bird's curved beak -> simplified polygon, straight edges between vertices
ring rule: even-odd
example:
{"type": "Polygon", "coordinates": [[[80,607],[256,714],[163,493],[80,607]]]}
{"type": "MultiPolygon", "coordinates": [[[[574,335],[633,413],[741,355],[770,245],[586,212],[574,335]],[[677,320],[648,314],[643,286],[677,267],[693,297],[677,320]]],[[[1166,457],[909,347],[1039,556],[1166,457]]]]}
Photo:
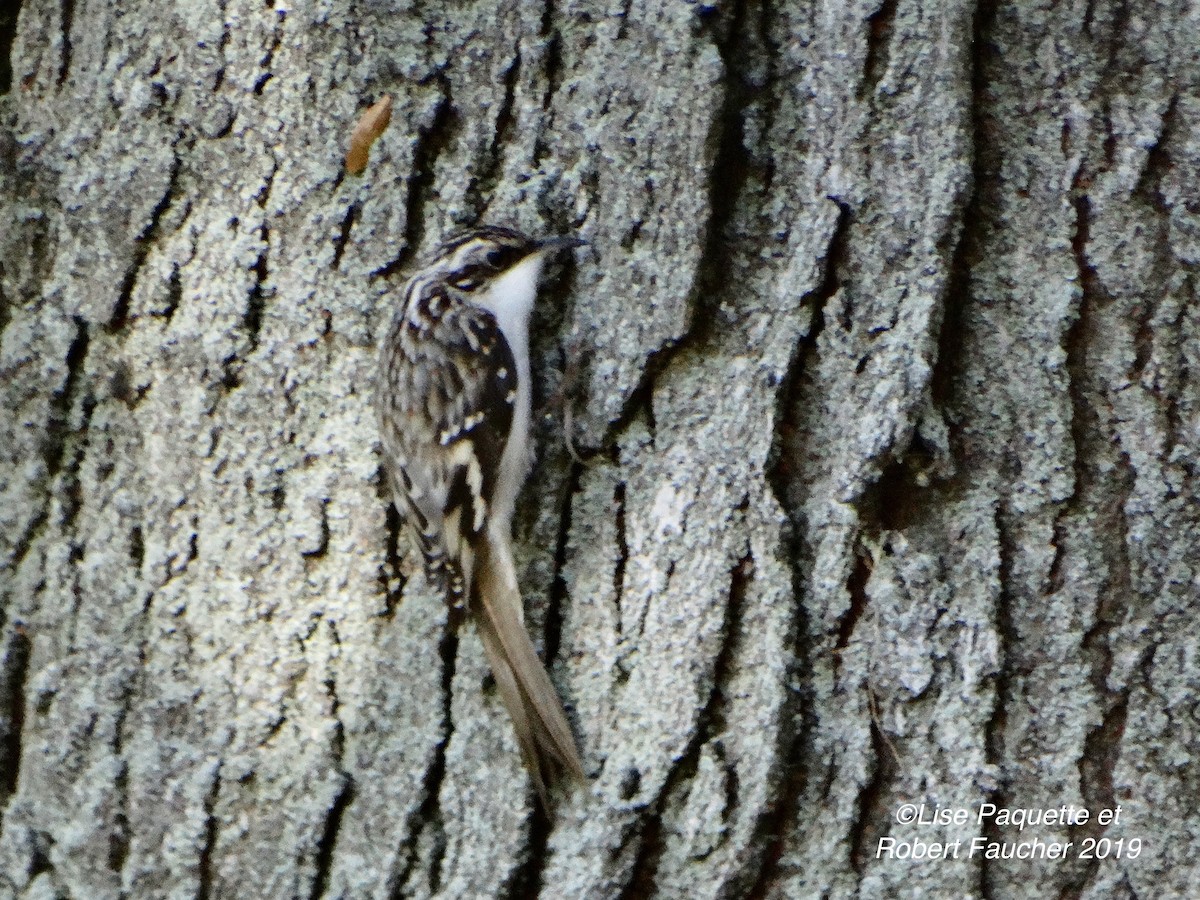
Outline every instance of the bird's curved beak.
{"type": "Polygon", "coordinates": [[[555,253],[564,250],[587,245],[588,242],[580,238],[572,236],[563,236],[561,237],[549,237],[541,239],[537,241],[538,248],[542,253],[547,254],[555,253]]]}

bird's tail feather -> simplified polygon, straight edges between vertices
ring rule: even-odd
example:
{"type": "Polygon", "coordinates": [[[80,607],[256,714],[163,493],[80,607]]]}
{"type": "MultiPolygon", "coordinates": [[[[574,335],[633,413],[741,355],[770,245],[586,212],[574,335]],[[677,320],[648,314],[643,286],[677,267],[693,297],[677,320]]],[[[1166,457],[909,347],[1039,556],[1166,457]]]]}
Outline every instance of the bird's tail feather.
{"type": "Polygon", "coordinates": [[[510,554],[500,542],[487,538],[478,549],[475,568],[477,619],[481,636],[501,697],[511,716],[521,754],[544,806],[548,807],[546,788],[546,764],[551,761],[582,782],[585,777],[574,739],[559,697],[525,629],[520,595],[510,554]]]}

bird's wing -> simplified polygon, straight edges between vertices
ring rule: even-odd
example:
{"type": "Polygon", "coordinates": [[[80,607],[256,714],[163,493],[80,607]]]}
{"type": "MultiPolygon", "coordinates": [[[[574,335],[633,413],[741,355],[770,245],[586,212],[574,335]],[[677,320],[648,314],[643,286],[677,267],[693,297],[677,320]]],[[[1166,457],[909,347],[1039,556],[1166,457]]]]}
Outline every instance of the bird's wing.
{"type": "Polygon", "coordinates": [[[448,581],[458,580],[456,601],[470,585],[471,550],[487,527],[490,503],[513,418],[517,374],[513,354],[490,312],[453,298],[437,280],[417,281],[409,285],[408,301],[393,320],[383,347],[377,398],[386,467],[398,507],[414,526],[431,575],[448,581]]]}

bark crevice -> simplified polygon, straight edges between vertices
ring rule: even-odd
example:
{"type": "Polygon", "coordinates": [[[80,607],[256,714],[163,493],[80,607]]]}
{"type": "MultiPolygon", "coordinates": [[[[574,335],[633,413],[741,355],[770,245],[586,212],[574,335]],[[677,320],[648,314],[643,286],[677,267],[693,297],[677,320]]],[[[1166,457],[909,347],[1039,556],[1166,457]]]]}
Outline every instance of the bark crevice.
{"type": "Polygon", "coordinates": [[[464,193],[464,205],[473,211],[476,219],[486,213],[503,169],[504,149],[515,120],[516,92],[522,65],[522,55],[519,45],[515,51],[511,63],[505,68],[502,78],[503,96],[494,122],[492,138],[479,164],[478,170],[473,176],[464,193]]]}
{"type": "MultiPolygon", "coordinates": [[[[687,790],[695,778],[703,748],[710,742],[719,745],[725,726],[725,697],[744,627],[746,595],[755,572],[753,553],[748,550],[731,568],[721,644],[713,665],[709,692],[684,751],[672,765],[660,793],[647,804],[642,826],[630,834],[631,839],[624,849],[636,849],[626,885],[619,896],[621,900],[644,900],[656,896],[658,868],[665,849],[664,815],[687,790]]],[[[637,794],[641,774],[635,772],[632,796],[637,794]]],[[[737,790],[726,781],[726,790],[737,790]]]]}
{"type": "Polygon", "coordinates": [[[449,78],[440,71],[435,77],[438,85],[439,97],[433,108],[429,123],[418,127],[411,168],[407,181],[408,191],[405,203],[404,239],[399,253],[390,261],[371,273],[373,278],[390,276],[403,271],[422,247],[426,232],[425,208],[435,181],[438,162],[453,140],[459,128],[459,117],[454,107],[449,78]]]}
{"type": "Polygon", "coordinates": [[[17,31],[17,24],[24,0],[11,0],[0,13],[0,97],[10,92],[12,86],[13,72],[11,58],[13,46],[17,31]]]}
{"type": "MultiPolygon", "coordinates": [[[[403,601],[406,582],[401,565],[405,556],[399,548],[406,526],[403,518],[392,503],[389,494],[385,499],[385,549],[384,558],[380,564],[378,578],[384,605],[381,615],[387,622],[394,620],[396,610],[403,601]]],[[[380,481],[385,483],[383,492],[387,494],[386,477],[380,472],[380,481]]]]}
{"type": "Polygon", "coordinates": [[[406,843],[407,859],[390,881],[389,898],[399,900],[407,895],[407,883],[417,865],[421,860],[420,851],[424,831],[429,828],[433,836],[429,865],[429,889],[435,893],[440,889],[441,870],[447,845],[447,837],[443,821],[440,795],[447,768],[447,749],[454,732],[452,710],[453,684],[460,641],[455,623],[448,621],[439,645],[439,654],[442,664],[442,733],[435,749],[434,757],[425,774],[423,781],[424,799],[406,825],[405,831],[410,836],[406,843]]]}
{"type": "Polygon", "coordinates": [[[62,87],[67,79],[72,59],[73,49],[71,34],[73,28],[75,15],[75,0],[61,0],[61,27],[62,45],[60,65],[57,77],[57,86],[62,87]]]}
{"type": "MultiPolygon", "coordinates": [[[[1004,772],[1004,762],[1011,749],[1005,741],[1008,722],[1008,706],[1012,701],[1011,684],[1015,675],[1013,653],[1021,644],[1014,619],[1013,600],[1011,593],[1013,561],[1019,550],[1011,542],[1004,510],[997,510],[995,517],[998,556],[997,591],[995,610],[995,625],[998,641],[997,650],[999,665],[995,681],[994,706],[985,727],[985,760],[998,772],[1004,772]]],[[[991,871],[993,865],[985,856],[979,863],[979,891],[984,900],[993,900],[995,896],[991,871]]],[[[1009,794],[1009,785],[1002,783],[993,786],[988,792],[988,799],[997,806],[1003,806],[1009,794]]],[[[1004,835],[991,817],[980,831],[989,842],[1003,843],[1004,835]]]]}
{"type": "Polygon", "coordinates": [[[866,18],[868,41],[862,81],[858,96],[862,99],[872,97],[887,70],[890,54],[890,46],[898,4],[898,0],[882,0],[878,9],[866,18]]]}
{"type": "MultiPolygon", "coordinates": [[[[25,693],[32,647],[31,642],[23,626],[17,621],[5,623],[11,634],[0,671],[0,707],[4,712],[0,723],[3,727],[3,734],[0,743],[0,772],[3,776],[0,780],[0,825],[3,821],[3,810],[8,800],[16,791],[19,781],[22,750],[22,741],[25,723],[25,693]]],[[[5,616],[4,610],[0,608],[0,618],[5,616]]]]}
{"type": "Polygon", "coordinates": [[[202,803],[204,822],[203,833],[197,861],[197,900],[211,900],[214,875],[213,857],[219,834],[219,823],[216,812],[216,805],[220,796],[221,782],[221,771],[219,763],[213,774],[212,781],[202,803]]]}
{"type": "Polygon", "coordinates": [[[151,211],[146,224],[134,240],[133,257],[120,285],[117,298],[108,319],[107,328],[109,332],[117,332],[126,325],[133,291],[150,251],[155,245],[159,237],[162,219],[175,201],[178,193],[178,183],[182,165],[182,158],[173,146],[173,157],[165,191],[151,211]]]}
{"type": "Polygon", "coordinates": [[[339,226],[338,234],[333,237],[333,252],[330,269],[336,271],[340,264],[352,230],[361,207],[357,200],[347,205],[346,211],[339,226]]]}
{"type": "MultiPolygon", "coordinates": [[[[897,777],[898,763],[889,739],[883,731],[880,723],[872,716],[870,731],[873,766],[870,778],[860,789],[856,805],[856,814],[850,828],[849,843],[849,859],[852,870],[861,878],[866,872],[868,863],[874,856],[873,850],[880,836],[886,833],[890,818],[886,804],[890,798],[888,787],[897,777]]],[[[861,689],[869,693],[872,689],[868,682],[861,689]]],[[[873,708],[875,702],[869,695],[868,702],[873,708]]]]}
{"type": "MultiPolygon", "coordinates": [[[[620,412],[610,422],[599,445],[610,448],[635,420],[644,415],[648,421],[652,443],[654,432],[653,398],[656,383],[676,359],[707,344],[718,331],[720,303],[731,291],[735,237],[732,228],[752,165],[744,141],[744,117],[747,107],[758,91],[742,83],[738,51],[745,21],[746,1],[738,0],[729,13],[727,37],[722,40],[714,23],[705,23],[724,64],[723,97],[717,112],[710,124],[710,140],[715,142],[715,151],[707,186],[708,214],[704,232],[704,249],[697,264],[692,287],[686,299],[685,325],[679,336],[668,339],[647,354],[638,383],[630,392],[620,412]]],[[[597,200],[590,203],[590,209],[599,205],[597,200]]]]}
{"type": "Polygon", "coordinates": [[[564,484],[555,542],[552,574],[548,595],[544,628],[544,655],[546,666],[550,665],[557,655],[560,647],[562,630],[568,594],[564,574],[567,557],[574,501],[579,491],[584,467],[582,463],[572,462],[564,484]]]}
{"type": "Polygon", "coordinates": [[[352,778],[344,773],[339,773],[341,783],[328,809],[321,835],[316,848],[315,872],[309,900],[317,900],[325,896],[328,889],[334,851],[345,812],[354,798],[354,783],[352,778]]]}

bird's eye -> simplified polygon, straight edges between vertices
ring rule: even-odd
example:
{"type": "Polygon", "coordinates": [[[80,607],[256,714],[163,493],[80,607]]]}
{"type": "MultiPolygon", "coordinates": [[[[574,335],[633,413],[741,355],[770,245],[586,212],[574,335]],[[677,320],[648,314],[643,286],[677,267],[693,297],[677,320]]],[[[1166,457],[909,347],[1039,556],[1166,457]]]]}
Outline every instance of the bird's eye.
{"type": "Polygon", "coordinates": [[[505,254],[503,249],[499,247],[495,247],[487,252],[486,257],[487,263],[496,268],[499,268],[504,260],[505,254]]]}

